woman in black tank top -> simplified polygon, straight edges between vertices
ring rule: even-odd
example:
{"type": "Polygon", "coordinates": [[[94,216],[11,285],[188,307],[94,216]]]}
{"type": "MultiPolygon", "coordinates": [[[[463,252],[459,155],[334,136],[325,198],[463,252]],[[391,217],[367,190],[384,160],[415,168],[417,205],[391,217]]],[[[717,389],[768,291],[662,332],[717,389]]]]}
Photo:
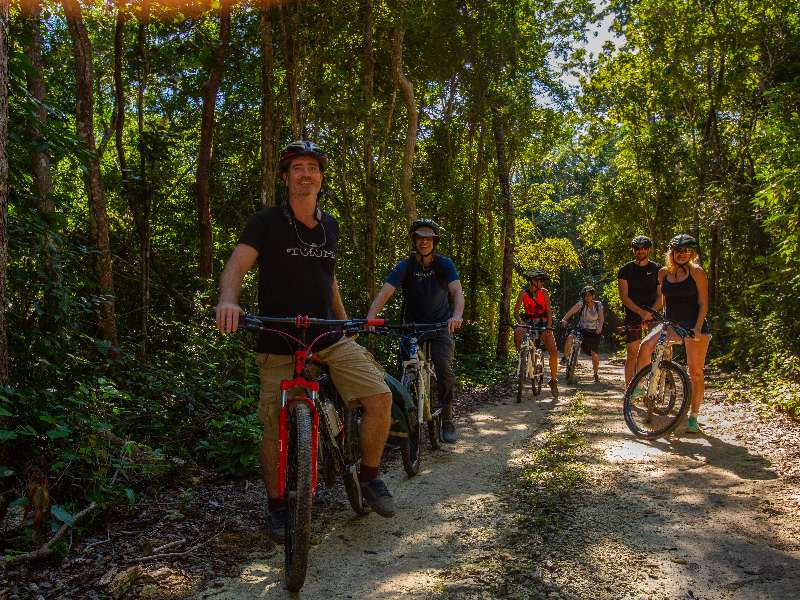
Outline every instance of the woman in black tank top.
{"type": "MultiPolygon", "coordinates": [[[[708,283],[706,275],[698,260],[698,244],[694,238],[686,234],[679,234],[672,239],[666,256],[665,265],[659,272],[658,299],[656,307],[665,306],[665,315],[668,320],[679,323],[683,328],[693,331],[694,337],[686,337],[685,341],[688,369],[692,384],[692,399],[686,431],[692,433],[699,432],[697,419],[704,394],[704,365],[711,337],[706,320],[708,305],[708,283]]],[[[643,368],[649,361],[663,325],[659,325],[653,329],[640,346],[638,357],[638,369],[643,368]]],[[[669,339],[681,343],[681,338],[673,331],[669,331],[669,339]]]]}

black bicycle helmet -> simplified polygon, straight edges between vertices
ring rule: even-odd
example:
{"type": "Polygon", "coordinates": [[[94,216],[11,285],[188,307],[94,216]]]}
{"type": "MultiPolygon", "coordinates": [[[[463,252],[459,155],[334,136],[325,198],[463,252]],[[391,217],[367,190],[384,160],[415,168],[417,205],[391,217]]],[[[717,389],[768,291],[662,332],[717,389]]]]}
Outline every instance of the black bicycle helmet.
{"type": "Polygon", "coordinates": [[[699,247],[697,240],[692,236],[688,234],[682,233],[677,235],[671,239],[669,245],[669,249],[671,250],[677,247],[684,247],[692,249],[696,251],[699,247]]]}
{"type": "Polygon", "coordinates": [[[328,164],[329,160],[325,152],[317,145],[313,142],[306,140],[297,140],[289,144],[282,149],[280,154],[279,169],[281,173],[285,173],[288,169],[290,162],[295,158],[302,156],[310,156],[316,159],[320,167],[320,171],[324,172],[328,164]]]}
{"type": "Polygon", "coordinates": [[[433,231],[434,235],[432,236],[435,240],[439,238],[441,228],[437,222],[432,219],[426,218],[417,219],[412,222],[409,229],[409,235],[413,238],[418,229],[423,228],[429,228],[433,231]]]}
{"type": "Polygon", "coordinates": [[[541,279],[545,281],[549,279],[547,274],[543,269],[535,268],[525,273],[525,278],[528,280],[541,279]]]}
{"type": "Polygon", "coordinates": [[[647,236],[639,235],[632,239],[630,244],[632,248],[651,248],[652,244],[651,240],[647,236]]]}
{"type": "Polygon", "coordinates": [[[583,287],[580,293],[581,297],[584,297],[586,294],[591,293],[596,296],[596,291],[595,287],[591,285],[586,285],[588,286],[583,287]]]}

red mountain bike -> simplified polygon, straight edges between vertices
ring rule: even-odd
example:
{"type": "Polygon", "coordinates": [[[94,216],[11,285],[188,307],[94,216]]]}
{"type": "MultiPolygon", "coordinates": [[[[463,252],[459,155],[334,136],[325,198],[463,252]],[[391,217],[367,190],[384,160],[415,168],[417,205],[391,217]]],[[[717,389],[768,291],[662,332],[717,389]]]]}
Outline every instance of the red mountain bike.
{"type": "Polygon", "coordinates": [[[329,483],[338,476],[342,476],[349,501],[357,514],[366,514],[369,510],[362,498],[358,477],[360,458],[359,428],[360,424],[360,408],[351,409],[345,405],[325,375],[318,377],[307,371],[311,363],[318,364],[312,350],[321,339],[341,332],[346,334],[366,332],[364,327],[385,325],[383,319],[330,320],[304,317],[280,318],[245,315],[239,318],[240,327],[247,330],[280,335],[295,345],[293,378],[280,382],[279,451],[278,478],[279,498],[285,500],[287,509],[284,570],[286,587],[293,592],[300,590],[305,580],[310,545],[312,500],[316,489],[318,455],[323,459],[322,471],[329,483]],[[332,327],[307,343],[306,334],[311,325],[332,327]],[[290,324],[303,333],[299,338],[285,331],[269,327],[273,324],[290,324]]]}

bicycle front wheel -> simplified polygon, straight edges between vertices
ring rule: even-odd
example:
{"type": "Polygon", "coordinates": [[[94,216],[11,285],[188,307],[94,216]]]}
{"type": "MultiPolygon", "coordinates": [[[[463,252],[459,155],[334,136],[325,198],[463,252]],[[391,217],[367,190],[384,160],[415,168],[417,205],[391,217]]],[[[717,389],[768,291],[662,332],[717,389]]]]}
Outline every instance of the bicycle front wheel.
{"type": "Polygon", "coordinates": [[[531,381],[533,395],[538,396],[541,392],[543,382],[544,372],[543,354],[540,350],[536,350],[532,353],[533,369],[532,367],[533,375],[531,381]]]}
{"type": "Polygon", "coordinates": [[[289,406],[288,424],[288,457],[285,478],[285,494],[287,510],[287,520],[285,542],[285,575],[286,587],[293,592],[299,591],[303,586],[306,574],[311,535],[312,483],[311,462],[312,432],[312,420],[309,406],[301,402],[296,402],[289,406]]]}
{"type": "Polygon", "coordinates": [[[639,438],[654,439],[667,435],[676,428],[689,409],[692,394],[690,377],[681,366],[671,361],[661,361],[657,375],[658,380],[651,386],[653,368],[652,364],[646,366],[635,375],[625,392],[623,412],[626,423],[631,431],[639,438]],[[649,389],[655,389],[655,393],[651,395],[649,389]]]}
{"type": "Polygon", "coordinates": [[[568,384],[575,384],[577,380],[575,372],[578,360],[579,349],[577,340],[573,342],[573,346],[567,361],[565,377],[568,384]]]}
{"type": "Polygon", "coordinates": [[[416,377],[416,373],[410,370],[403,373],[402,384],[408,390],[414,400],[414,408],[408,415],[408,421],[409,427],[408,436],[401,448],[401,453],[404,469],[409,477],[412,477],[419,473],[421,462],[421,454],[422,432],[419,422],[418,413],[419,399],[417,394],[416,377]]]}
{"type": "Polygon", "coordinates": [[[345,437],[344,444],[345,471],[343,477],[345,489],[350,505],[356,514],[362,516],[367,514],[370,510],[363,498],[358,477],[358,471],[360,464],[360,430],[361,408],[346,408],[344,412],[345,437]]]}
{"type": "Polygon", "coordinates": [[[528,365],[529,356],[527,350],[523,349],[520,354],[518,366],[518,382],[516,399],[517,403],[521,403],[526,379],[527,379],[529,366],[528,365]]]}

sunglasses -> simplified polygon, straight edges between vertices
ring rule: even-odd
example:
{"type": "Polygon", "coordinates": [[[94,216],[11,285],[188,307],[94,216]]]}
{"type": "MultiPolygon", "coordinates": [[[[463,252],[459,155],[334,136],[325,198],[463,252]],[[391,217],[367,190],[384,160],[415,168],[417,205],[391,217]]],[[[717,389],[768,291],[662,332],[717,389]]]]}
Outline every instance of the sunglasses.
{"type": "Polygon", "coordinates": [[[633,246],[634,251],[643,250],[641,249],[649,250],[651,246],[647,245],[641,245],[639,246],[633,246]]]}
{"type": "Polygon", "coordinates": [[[682,254],[689,253],[693,250],[692,249],[688,247],[677,247],[673,248],[673,253],[682,254]]]}

